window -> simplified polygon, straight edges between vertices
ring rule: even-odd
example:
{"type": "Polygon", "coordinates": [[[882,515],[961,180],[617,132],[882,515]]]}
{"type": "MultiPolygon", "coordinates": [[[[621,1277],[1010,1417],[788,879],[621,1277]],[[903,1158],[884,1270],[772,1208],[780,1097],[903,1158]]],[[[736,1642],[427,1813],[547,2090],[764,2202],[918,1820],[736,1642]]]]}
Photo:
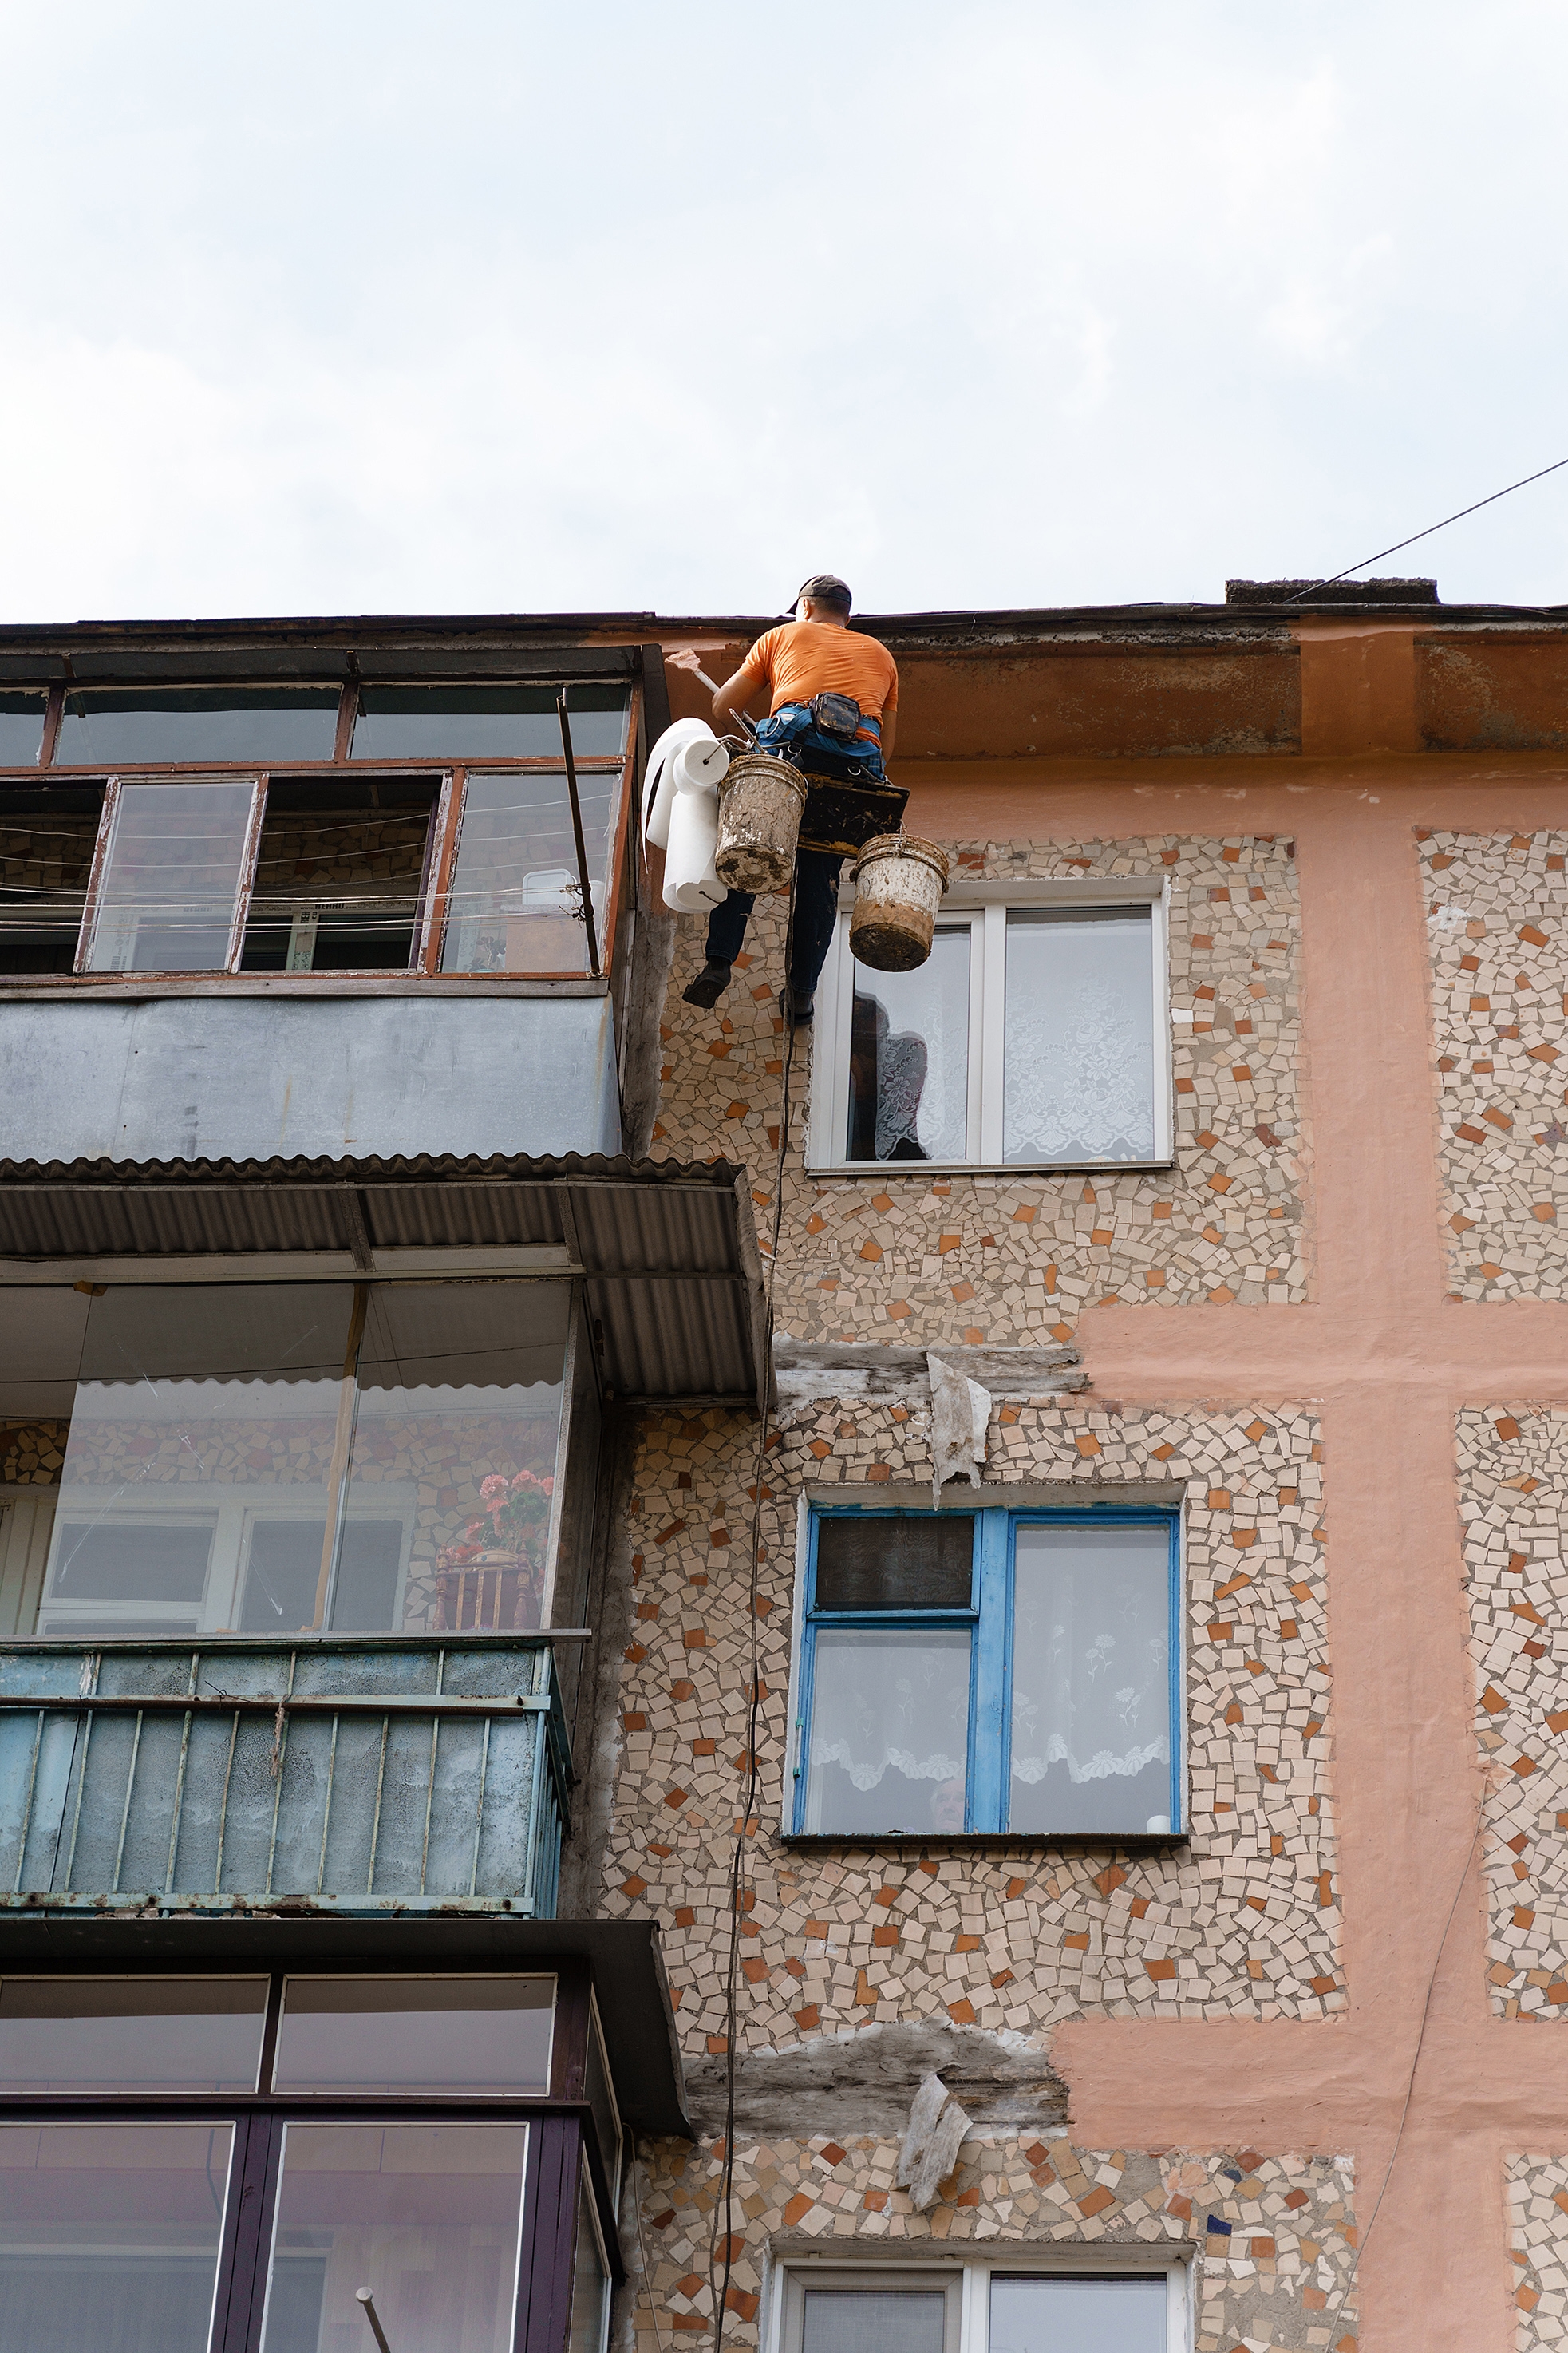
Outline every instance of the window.
{"type": "Polygon", "coordinates": [[[1179,1524],[1170,1512],[1092,1507],[1084,1511],[815,1512],[810,1519],[788,1826],[795,1834],[847,1837],[1001,1832],[1045,1837],[1168,1834],[1181,1830],[1179,1524]]]}
{"type": "Polygon", "coordinates": [[[223,2094],[253,2092],[258,2083],[269,1981],[265,1976],[202,1978],[8,1977],[0,1981],[0,2093],[82,2095],[127,2090],[223,2094]]]}
{"type": "Polygon", "coordinates": [[[1188,2272],[1184,2261],[1144,2257],[1107,2269],[1103,2248],[1075,2264],[1066,2250],[1054,2246],[1034,2251],[1045,2266],[1030,2271],[983,2260],[963,2263],[893,2265],[799,2261],[781,2268],[780,2353],[1177,2353],[1188,2344],[1188,2272]]]}
{"type": "Polygon", "coordinates": [[[1161,884],[1120,881],[1091,900],[1074,884],[961,884],[944,900],[928,962],[907,974],[873,971],[852,957],[847,911],[824,973],[813,1087],[810,1162],[819,1168],[912,1161],[939,1166],[1134,1166],[1168,1160],[1172,1152],[1164,902],[1161,884]]]}
{"type": "MultiPolygon", "coordinates": [[[[561,739],[555,686],[363,685],[359,690],[352,753],[356,760],[413,757],[464,761],[560,755],[561,739]]],[[[626,749],[629,703],[624,688],[574,685],[569,693],[569,720],[575,757],[619,756],[626,749]]]]}
{"type": "Polygon", "coordinates": [[[35,765],[40,757],[47,698],[43,691],[0,691],[0,767],[17,767],[35,765]]]}
{"type": "Polygon", "coordinates": [[[99,769],[98,778],[0,784],[0,976],[225,974],[363,974],[581,976],[605,970],[625,863],[638,705],[625,685],[580,683],[566,689],[574,769],[565,765],[557,685],[389,684],[315,687],[132,688],[0,694],[0,768],[99,769]]]}
{"type": "Polygon", "coordinates": [[[66,694],[54,757],[56,765],[121,767],[167,764],[328,761],[332,757],[341,691],[335,685],[308,688],[265,687],[122,689],[66,694]]]}
{"type": "Polygon", "coordinates": [[[533,1628],[546,1622],[556,1541],[556,1495],[570,1315],[570,1286],[559,1282],[448,1282],[115,1285],[89,1303],[76,1351],[74,1394],[37,1631],[64,1640],[234,1631],[262,1634],[533,1628]]]}
{"type": "Polygon", "coordinates": [[[65,784],[31,784],[0,792],[0,974],[70,974],[75,965],[104,797],[100,784],[79,782],[65,784]]]}
{"type": "Polygon", "coordinates": [[[285,1983],[273,2077],[275,2090],[321,2096],[356,2091],[407,2095],[544,2094],[549,2090],[555,1982],[550,1978],[290,1977],[285,1983]]]}
{"type": "MultiPolygon", "coordinates": [[[[556,1979],[552,1975],[285,1978],[29,1978],[0,1982],[0,2347],[75,2353],[307,2353],[373,2343],[363,2292],[396,2353],[511,2353],[524,2259],[542,2307],[560,2314],[554,2353],[602,2353],[611,2278],[620,2268],[612,2209],[595,2189],[578,2108],[550,2103],[556,1979]],[[564,2183],[564,2197],[527,2193],[531,2150],[541,2183],[564,2183]]],[[[585,2020],[588,1989],[579,1981],[567,2016],[585,2020]]]]}

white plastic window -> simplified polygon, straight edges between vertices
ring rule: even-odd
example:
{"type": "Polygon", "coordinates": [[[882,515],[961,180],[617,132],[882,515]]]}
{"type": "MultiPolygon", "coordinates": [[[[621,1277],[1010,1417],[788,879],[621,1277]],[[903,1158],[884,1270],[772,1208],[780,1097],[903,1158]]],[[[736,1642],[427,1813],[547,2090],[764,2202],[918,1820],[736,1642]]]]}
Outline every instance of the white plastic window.
{"type": "Polygon", "coordinates": [[[778,2275],[765,2353],[1183,2353],[1191,2343],[1189,2266],[1151,2252],[1142,2261],[1055,2244],[1009,2252],[1009,2261],[910,2264],[786,2260],[778,2275]]]}
{"type": "Polygon", "coordinates": [[[810,1148],[812,1166],[854,1168],[915,1161],[929,1166],[1140,1166],[1167,1162],[1173,1153],[1165,902],[1161,883],[1120,880],[1112,886],[976,884],[944,900],[928,962],[910,973],[872,972],[851,955],[848,908],[843,910],[819,990],[810,1148]]]}

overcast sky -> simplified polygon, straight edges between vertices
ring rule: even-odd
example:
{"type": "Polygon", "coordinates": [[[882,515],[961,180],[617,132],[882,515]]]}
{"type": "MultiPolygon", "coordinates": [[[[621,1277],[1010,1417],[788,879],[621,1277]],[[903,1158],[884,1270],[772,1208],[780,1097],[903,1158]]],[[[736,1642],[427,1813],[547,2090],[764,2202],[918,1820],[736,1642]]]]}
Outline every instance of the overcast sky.
{"type": "MultiPolygon", "coordinates": [[[[1563,154],[1568,0],[803,0],[766,9],[727,0],[270,0],[268,6],[0,0],[6,85],[0,323],[0,618],[649,608],[671,614],[775,611],[808,569],[839,570],[869,611],[1223,597],[1226,575],[1324,575],[1568,452],[1563,154]]],[[[1568,601],[1568,469],[1381,567],[1435,573],[1445,600],[1568,601]]]]}

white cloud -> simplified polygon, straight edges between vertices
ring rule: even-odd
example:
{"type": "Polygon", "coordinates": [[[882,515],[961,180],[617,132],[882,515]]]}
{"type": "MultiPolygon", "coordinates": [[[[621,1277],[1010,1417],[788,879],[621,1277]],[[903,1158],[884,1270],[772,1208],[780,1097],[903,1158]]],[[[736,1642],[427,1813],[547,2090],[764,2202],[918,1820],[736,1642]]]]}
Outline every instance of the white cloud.
{"type": "MultiPolygon", "coordinates": [[[[797,1],[783,50],[776,21],[700,0],[653,13],[619,0],[588,15],[481,0],[439,16],[407,0],[279,1],[262,21],[169,0],[79,0],[68,47],[48,14],[0,5],[15,89],[0,174],[10,254],[0,326],[0,439],[7,462],[0,611],[13,618],[184,612],[554,608],[770,609],[806,569],[831,563],[873,607],[1218,596],[1226,574],[1327,571],[1555,457],[1564,332],[1552,95],[1568,58],[1568,21],[1539,0],[1426,0],[1418,44],[1401,0],[1286,13],[1228,0],[940,7],[931,0],[797,1]]],[[[1565,493],[1549,482],[1446,534],[1423,554],[1448,596],[1563,598],[1565,493]]]]}

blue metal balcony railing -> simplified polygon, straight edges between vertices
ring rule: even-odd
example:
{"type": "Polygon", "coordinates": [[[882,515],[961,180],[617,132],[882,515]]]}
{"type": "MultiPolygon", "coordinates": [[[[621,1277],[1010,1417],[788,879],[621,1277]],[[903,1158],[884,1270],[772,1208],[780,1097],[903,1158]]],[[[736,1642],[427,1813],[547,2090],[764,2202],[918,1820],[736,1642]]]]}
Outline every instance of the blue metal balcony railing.
{"type": "Polygon", "coordinates": [[[53,1913],[122,1908],[218,1912],[272,1906],[363,1914],[429,1911],[553,1915],[566,1815],[570,1753],[550,1644],[523,1635],[322,1638],[285,1645],[270,1640],[41,1641],[0,1648],[0,1910],[53,1913]]]}

